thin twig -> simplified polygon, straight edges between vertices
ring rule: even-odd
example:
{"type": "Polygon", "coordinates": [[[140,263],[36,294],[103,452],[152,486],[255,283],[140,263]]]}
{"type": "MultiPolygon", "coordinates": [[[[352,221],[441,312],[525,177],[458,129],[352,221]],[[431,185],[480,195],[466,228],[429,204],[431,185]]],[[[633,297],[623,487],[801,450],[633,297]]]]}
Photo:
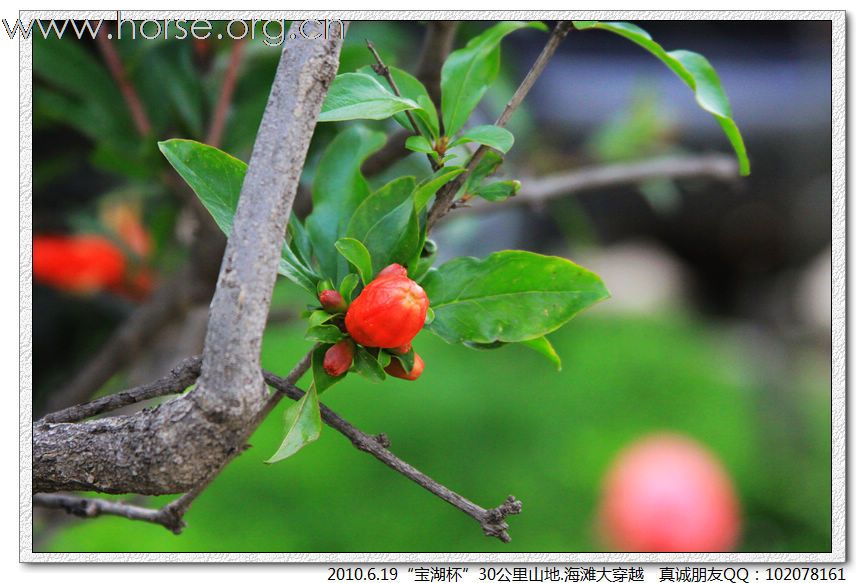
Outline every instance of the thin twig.
{"type": "Polygon", "coordinates": [[[67,408],[44,416],[41,420],[50,423],[67,423],[80,421],[108,411],[115,410],[129,405],[164,396],[181,393],[188,387],[195,382],[200,372],[201,364],[201,356],[196,356],[185,359],[172,369],[168,375],[150,383],[125,391],[120,392],[92,401],[67,408]]]}
{"type": "MultiPolygon", "coordinates": [[[[372,67],[377,74],[385,78],[396,96],[401,97],[400,90],[395,82],[388,66],[384,63],[372,42],[367,39],[367,48],[372,54],[376,62],[372,67]]],[[[423,135],[411,111],[406,110],[405,113],[413,130],[415,135],[419,136],[423,135]]],[[[441,166],[431,154],[426,155],[434,172],[438,170],[441,166]]]]}
{"type": "MultiPolygon", "coordinates": [[[[561,43],[572,27],[570,21],[560,21],[551,34],[544,48],[508,103],[495,124],[499,127],[504,127],[514,112],[521,104],[539,76],[546,66],[561,43]]],[[[428,232],[451,209],[456,195],[489,148],[483,144],[474,153],[466,166],[466,172],[459,175],[452,181],[443,186],[436,194],[436,199],[430,211],[427,226],[428,232]]]]}
{"type": "Polygon", "coordinates": [[[602,189],[619,187],[659,178],[674,179],[709,179],[732,184],[740,179],[738,164],[733,156],[712,153],[703,155],[687,155],[589,167],[549,175],[544,177],[523,179],[519,195],[500,202],[479,204],[467,208],[459,215],[484,213],[520,205],[537,206],[553,198],[602,189]]]}
{"type": "Polygon", "coordinates": [[[221,142],[226,120],[234,92],[243,55],[244,42],[235,41],[231,47],[230,59],[225,74],[206,140],[207,144],[218,148],[221,142]]]}
{"type": "Polygon", "coordinates": [[[152,509],[104,499],[92,498],[86,498],[63,494],[53,494],[42,493],[32,495],[33,506],[54,509],[61,509],[74,516],[81,518],[94,518],[105,515],[111,515],[126,518],[131,520],[148,522],[161,525],[178,535],[182,528],[184,523],[174,521],[172,517],[161,509],[152,509]]]}
{"type": "MultiPolygon", "coordinates": [[[[475,519],[481,526],[486,535],[498,538],[504,542],[509,542],[508,525],[505,521],[507,516],[520,513],[522,504],[512,496],[508,496],[503,504],[491,509],[484,508],[442,485],[393,454],[388,448],[390,443],[384,435],[372,436],[358,429],[322,403],[320,407],[322,420],[348,438],[356,448],[370,454],[383,463],[475,519]]],[[[287,378],[283,379],[264,370],[265,382],[296,401],[300,399],[306,394],[287,378]]]]}
{"type": "Polygon", "coordinates": [[[127,75],[117,50],[107,36],[107,29],[103,28],[96,38],[97,45],[113,78],[117,84],[128,107],[138,133],[143,137],[150,135],[152,127],[149,118],[133,84],[127,75]]]}

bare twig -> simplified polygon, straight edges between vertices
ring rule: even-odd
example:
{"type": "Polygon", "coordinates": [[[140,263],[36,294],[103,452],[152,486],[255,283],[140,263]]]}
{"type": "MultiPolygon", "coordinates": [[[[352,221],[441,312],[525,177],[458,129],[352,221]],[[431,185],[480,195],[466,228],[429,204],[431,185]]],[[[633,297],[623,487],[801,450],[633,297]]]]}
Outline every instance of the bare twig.
{"type": "Polygon", "coordinates": [[[245,46],[244,42],[236,41],[232,43],[230,57],[223,81],[206,140],[209,145],[219,147],[221,141],[226,120],[233,96],[245,46]]]}
{"type": "MultiPolygon", "coordinates": [[[[320,407],[322,420],[348,438],[357,449],[368,453],[392,469],[398,472],[475,519],[481,526],[486,535],[498,538],[504,542],[509,542],[508,525],[505,521],[507,516],[521,512],[521,502],[510,495],[502,505],[491,509],[484,508],[442,485],[393,454],[389,449],[389,441],[383,434],[372,436],[356,428],[329,408],[322,404],[320,407]]],[[[301,399],[305,393],[290,381],[290,377],[283,379],[264,370],[265,382],[282,393],[295,400],[301,399]]]]}
{"type": "Polygon", "coordinates": [[[127,75],[117,50],[107,36],[107,28],[103,27],[96,39],[98,48],[103,56],[111,74],[116,82],[129,109],[138,133],[142,136],[149,136],[152,128],[149,118],[133,84],[127,75]]]}
{"type": "MultiPolygon", "coordinates": [[[[570,21],[560,21],[551,34],[544,48],[499,117],[494,125],[504,127],[514,112],[518,108],[541,73],[545,68],[561,43],[572,27],[570,21]]],[[[459,175],[452,181],[443,186],[436,194],[436,199],[430,211],[427,226],[428,232],[451,208],[457,193],[489,148],[482,145],[474,153],[466,166],[467,171],[459,175]]]]}
{"type": "Polygon", "coordinates": [[[136,388],[120,392],[92,401],[67,408],[44,416],[42,420],[49,423],[66,423],[75,422],[136,403],[168,395],[181,393],[195,381],[200,373],[201,363],[201,356],[194,356],[186,359],[173,368],[167,376],[136,388]]]}
{"type": "Polygon", "coordinates": [[[740,179],[737,160],[732,156],[719,154],[686,155],[590,167],[533,178],[521,180],[522,186],[519,195],[500,202],[480,204],[466,208],[460,215],[490,212],[519,205],[536,206],[556,197],[607,188],[613,188],[659,178],[676,179],[702,178],[731,183],[740,179]]]}
{"type": "Polygon", "coordinates": [[[33,494],[33,506],[54,509],[61,509],[74,516],[81,518],[94,518],[105,515],[111,515],[126,518],[131,520],[148,522],[161,525],[175,533],[179,533],[183,526],[182,521],[177,522],[167,513],[160,509],[151,509],[120,502],[95,498],[86,498],[63,494],[33,494]]]}

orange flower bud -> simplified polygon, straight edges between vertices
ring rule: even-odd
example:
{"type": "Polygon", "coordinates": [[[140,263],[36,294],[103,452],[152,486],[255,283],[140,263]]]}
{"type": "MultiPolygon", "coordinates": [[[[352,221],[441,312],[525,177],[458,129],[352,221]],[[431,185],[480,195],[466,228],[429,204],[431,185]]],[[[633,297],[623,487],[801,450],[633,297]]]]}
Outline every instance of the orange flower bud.
{"type": "Polygon", "coordinates": [[[340,376],[348,371],[352,364],[355,351],[354,343],[350,340],[346,339],[335,344],[328,349],[325,353],[323,364],[323,368],[327,374],[334,377],[340,376]]]}
{"type": "Polygon", "coordinates": [[[412,381],[417,379],[422,373],[425,366],[424,362],[419,355],[415,352],[412,370],[407,374],[398,358],[393,358],[390,363],[385,369],[386,373],[397,378],[412,381]]]}
{"type": "Polygon", "coordinates": [[[347,330],[354,340],[365,347],[394,348],[409,344],[424,325],[429,304],[429,299],[421,286],[397,270],[393,265],[384,270],[389,272],[374,279],[349,306],[345,322],[347,330]]]}

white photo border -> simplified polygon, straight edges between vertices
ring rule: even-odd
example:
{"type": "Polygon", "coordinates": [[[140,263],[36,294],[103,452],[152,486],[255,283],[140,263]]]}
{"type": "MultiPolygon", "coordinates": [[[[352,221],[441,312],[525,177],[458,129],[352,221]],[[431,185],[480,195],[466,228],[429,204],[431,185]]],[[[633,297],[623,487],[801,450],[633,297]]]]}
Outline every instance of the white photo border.
{"type": "MultiPolygon", "coordinates": [[[[32,40],[20,41],[19,262],[19,393],[20,397],[19,454],[20,562],[240,563],[414,563],[505,564],[522,563],[582,564],[595,563],[639,564],[716,563],[837,563],[846,561],[847,526],[846,489],[846,333],[846,263],[847,259],[846,216],[846,13],[842,11],[664,11],[660,10],[560,11],[335,11],[145,10],[123,10],[123,19],[205,19],[216,20],[261,18],[284,19],[399,20],[549,20],[572,19],[616,20],[819,20],[832,22],[832,202],[831,279],[832,300],[831,447],[832,451],[831,552],[777,553],[359,553],[63,553],[33,552],[32,519],[32,181],[32,40]]],[[[58,10],[20,11],[21,20],[41,18],[116,19],[116,11],[58,10]]]]}

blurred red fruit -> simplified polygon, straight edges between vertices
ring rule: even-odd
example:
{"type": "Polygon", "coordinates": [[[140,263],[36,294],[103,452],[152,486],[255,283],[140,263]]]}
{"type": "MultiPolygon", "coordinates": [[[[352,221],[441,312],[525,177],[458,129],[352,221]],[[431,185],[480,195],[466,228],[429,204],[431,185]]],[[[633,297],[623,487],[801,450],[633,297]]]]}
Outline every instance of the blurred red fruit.
{"type": "Polygon", "coordinates": [[[390,363],[385,369],[386,373],[397,378],[412,381],[417,379],[423,372],[425,366],[424,362],[419,355],[415,352],[412,370],[408,374],[404,369],[398,358],[393,358],[390,363]]]}
{"type": "Polygon", "coordinates": [[[345,321],[348,332],[356,342],[365,346],[383,348],[394,348],[409,344],[424,325],[429,304],[429,300],[423,288],[405,275],[405,269],[395,264],[387,268],[363,289],[359,296],[349,306],[345,321]]]}
{"type": "Polygon", "coordinates": [[[78,236],[35,236],[33,240],[33,276],[36,281],[62,290],[77,293],[94,293],[102,290],[121,287],[126,269],[126,257],[113,243],[103,237],[90,235],[78,236]]]}
{"type": "Polygon", "coordinates": [[[351,366],[355,351],[354,343],[350,340],[343,340],[330,347],[325,353],[323,364],[323,368],[328,375],[336,377],[345,374],[351,366]]]}
{"type": "Polygon", "coordinates": [[[713,454],[694,440],[673,434],[657,434],[642,438],[620,453],[605,478],[602,489],[599,518],[602,537],[617,550],[627,552],[721,552],[733,550],[740,531],[739,502],[730,478],[713,454]]]}

